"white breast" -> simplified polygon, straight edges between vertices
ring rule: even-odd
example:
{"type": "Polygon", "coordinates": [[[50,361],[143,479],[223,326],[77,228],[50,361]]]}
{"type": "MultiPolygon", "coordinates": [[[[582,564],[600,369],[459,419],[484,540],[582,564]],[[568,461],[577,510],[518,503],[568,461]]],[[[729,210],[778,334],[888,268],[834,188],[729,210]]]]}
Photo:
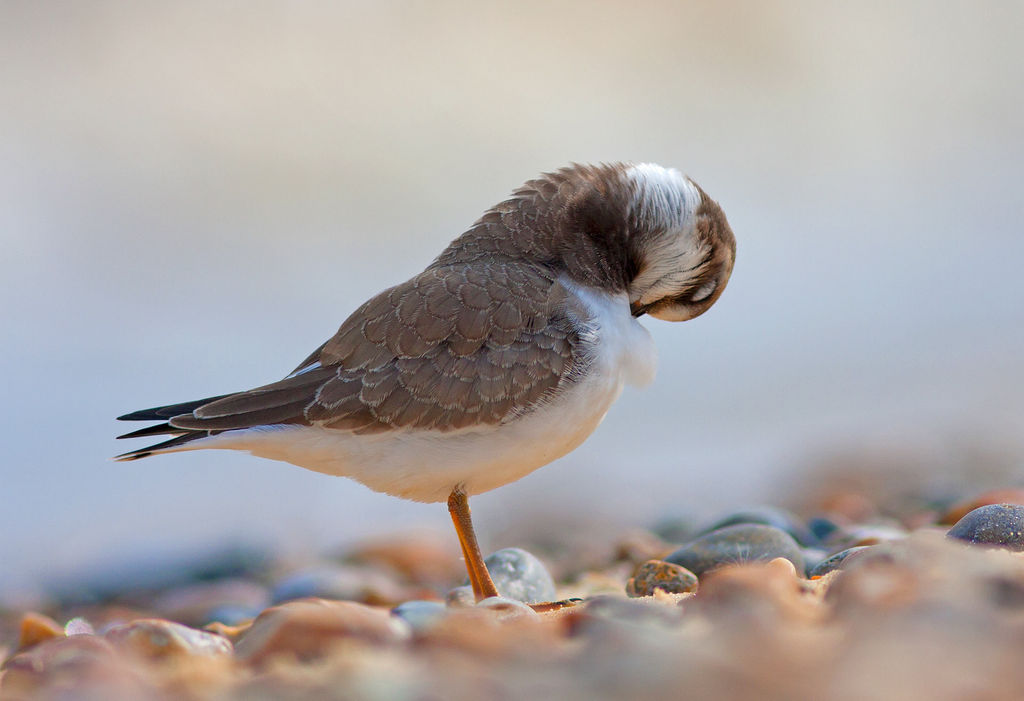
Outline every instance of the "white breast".
{"type": "Polygon", "coordinates": [[[463,484],[468,494],[482,493],[519,479],[573,450],[593,432],[626,384],[648,384],[653,378],[657,355],[650,334],[631,316],[626,294],[612,295],[563,282],[590,313],[585,325],[584,342],[592,345],[593,361],[587,374],[549,404],[500,426],[485,426],[452,432],[402,430],[362,436],[319,427],[273,426],[226,432],[185,445],[184,449],[217,448],[246,450],[257,456],[286,461],[318,472],[350,477],[379,492],[425,502],[444,502],[456,485],[463,484]]]}

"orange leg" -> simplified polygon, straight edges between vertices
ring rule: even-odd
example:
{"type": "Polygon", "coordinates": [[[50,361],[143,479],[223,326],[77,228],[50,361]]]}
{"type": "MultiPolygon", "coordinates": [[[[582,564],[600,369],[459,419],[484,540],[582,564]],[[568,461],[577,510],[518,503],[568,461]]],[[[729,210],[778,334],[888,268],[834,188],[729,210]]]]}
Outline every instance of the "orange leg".
{"type": "Polygon", "coordinates": [[[448,500],[448,508],[460,543],[474,595],[477,601],[490,597],[500,596],[486,567],[473,527],[467,497],[461,486],[454,489],[448,500]]]}

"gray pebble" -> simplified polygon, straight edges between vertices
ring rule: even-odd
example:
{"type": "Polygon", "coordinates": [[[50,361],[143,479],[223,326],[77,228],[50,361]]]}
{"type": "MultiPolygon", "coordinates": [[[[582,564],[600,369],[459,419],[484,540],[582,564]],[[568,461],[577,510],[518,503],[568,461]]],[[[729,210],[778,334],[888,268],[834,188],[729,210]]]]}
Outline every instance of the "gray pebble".
{"type": "Polygon", "coordinates": [[[686,568],[699,577],[711,570],[724,565],[756,561],[767,561],[780,557],[790,560],[799,572],[804,572],[804,562],[800,547],[789,534],[775,527],[757,524],[740,524],[723,528],[700,537],[670,554],[665,560],[686,568]]]}
{"type": "MultiPolygon", "coordinates": [[[[505,548],[494,553],[485,558],[485,563],[495,585],[502,597],[526,603],[539,603],[553,601],[556,597],[556,588],[553,579],[541,561],[527,551],[517,548],[505,548]]],[[[452,605],[474,605],[472,591],[467,585],[450,590],[445,600],[452,605]]]]}
{"type": "Polygon", "coordinates": [[[446,615],[447,607],[441,602],[421,600],[410,600],[398,605],[391,610],[391,614],[407,622],[413,631],[421,631],[428,628],[446,615]]]}
{"type": "Polygon", "coordinates": [[[834,570],[841,569],[846,562],[851,556],[869,549],[873,546],[856,546],[842,550],[832,555],[822,561],[808,570],[808,577],[820,577],[834,570]]]}
{"type": "Polygon", "coordinates": [[[974,544],[998,546],[1014,551],[1024,551],[1024,506],[1013,504],[985,505],[968,513],[949,529],[948,536],[974,544]]]}

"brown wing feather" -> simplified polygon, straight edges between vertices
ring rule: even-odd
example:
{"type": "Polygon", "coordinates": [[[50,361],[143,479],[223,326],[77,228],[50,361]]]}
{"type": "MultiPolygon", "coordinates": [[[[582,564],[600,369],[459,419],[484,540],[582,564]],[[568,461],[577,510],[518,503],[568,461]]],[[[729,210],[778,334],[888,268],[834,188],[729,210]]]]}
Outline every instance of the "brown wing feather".
{"type": "Polygon", "coordinates": [[[434,267],[368,301],[343,324],[335,336],[300,367],[319,361],[320,367],[252,391],[227,396],[169,421],[173,427],[197,430],[224,430],[276,423],[301,423],[368,434],[403,427],[448,431],[476,424],[497,424],[515,417],[550,399],[584,370],[587,360],[573,319],[564,288],[543,268],[493,260],[434,267]]]}

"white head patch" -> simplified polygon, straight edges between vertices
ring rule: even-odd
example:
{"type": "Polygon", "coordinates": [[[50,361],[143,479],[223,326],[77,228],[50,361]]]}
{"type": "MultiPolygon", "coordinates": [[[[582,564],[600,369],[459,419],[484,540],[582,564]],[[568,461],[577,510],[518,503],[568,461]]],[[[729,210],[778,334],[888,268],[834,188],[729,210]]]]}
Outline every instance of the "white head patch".
{"type": "MultiPolygon", "coordinates": [[[[695,270],[707,252],[707,245],[701,245],[695,235],[695,213],[701,202],[701,195],[692,182],[678,171],[649,163],[630,166],[624,173],[635,193],[631,206],[633,216],[644,231],[654,234],[645,240],[642,267],[630,290],[630,301],[646,304],[676,293],[687,285],[695,275],[695,270]]],[[[713,293],[713,288],[707,291],[705,297],[713,293]]]]}

